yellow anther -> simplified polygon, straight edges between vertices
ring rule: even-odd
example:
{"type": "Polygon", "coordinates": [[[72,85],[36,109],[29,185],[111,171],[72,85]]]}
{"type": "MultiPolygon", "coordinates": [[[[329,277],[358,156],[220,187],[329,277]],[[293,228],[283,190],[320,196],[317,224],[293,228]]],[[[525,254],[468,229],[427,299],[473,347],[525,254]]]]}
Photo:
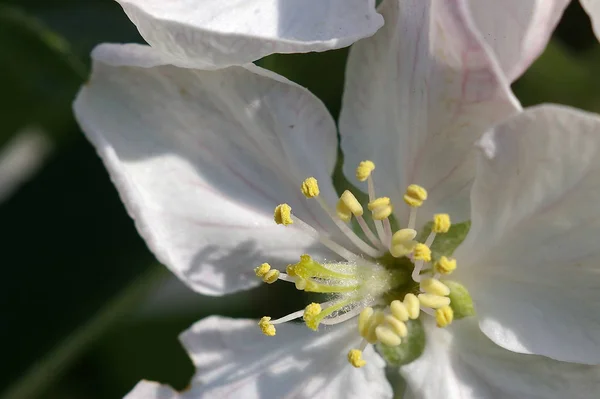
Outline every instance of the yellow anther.
{"type": "Polygon", "coordinates": [[[352,217],[352,213],[348,207],[346,205],[342,199],[339,199],[336,205],[336,211],[338,218],[345,222],[346,222],[350,221],[352,217]]]}
{"type": "Polygon", "coordinates": [[[419,299],[413,294],[408,293],[405,297],[403,303],[405,306],[407,310],[410,319],[417,319],[420,313],[420,306],[419,299]]]}
{"type": "Polygon", "coordinates": [[[440,296],[432,294],[419,294],[418,299],[421,305],[429,308],[436,309],[444,307],[450,305],[450,298],[444,296],[440,296]]]}
{"type": "Polygon", "coordinates": [[[291,217],[291,207],[287,204],[284,203],[277,206],[274,211],[274,219],[277,224],[279,224],[288,225],[293,223],[293,221],[291,217]]]}
{"type": "Polygon", "coordinates": [[[438,273],[446,275],[452,273],[456,268],[457,267],[457,263],[455,259],[450,259],[445,256],[442,256],[435,264],[435,269],[438,273]]]}
{"type": "Polygon", "coordinates": [[[403,198],[408,205],[412,207],[420,207],[427,198],[427,191],[421,186],[414,184],[409,185],[403,198]]]}
{"type": "Polygon", "coordinates": [[[312,198],[318,196],[320,192],[318,184],[317,179],[313,177],[308,177],[310,178],[305,179],[301,187],[302,193],[308,198],[312,198]]]}
{"type": "Polygon", "coordinates": [[[269,336],[275,336],[276,334],[276,329],[274,325],[270,323],[271,317],[266,316],[261,318],[258,324],[263,334],[269,336]]]}
{"type": "Polygon", "coordinates": [[[378,220],[383,220],[387,218],[391,215],[393,211],[393,206],[391,205],[387,205],[389,206],[383,206],[379,207],[372,211],[372,213],[373,219],[378,220]]]}
{"type": "Polygon", "coordinates": [[[403,322],[408,320],[409,318],[409,314],[406,305],[402,302],[398,300],[395,300],[391,302],[390,306],[390,310],[393,316],[398,320],[403,322]]]}
{"type": "Polygon", "coordinates": [[[431,251],[429,247],[424,244],[420,243],[417,243],[414,248],[413,253],[414,259],[417,260],[422,260],[426,262],[430,262],[431,260],[431,251]]]}
{"type": "Polygon", "coordinates": [[[369,202],[367,206],[369,210],[373,211],[377,208],[385,206],[389,206],[391,203],[390,199],[387,197],[381,197],[369,202]]]}
{"type": "Polygon", "coordinates": [[[433,223],[432,230],[435,233],[447,233],[451,227],[451,223],[450,218],[448,214],[435,214],[433,219],[433,223]]]}
{"type": "Polygon", "coordinates": [[[362,367],[366,365],[366,361],[362,359],[362,351],[361,351],[357,349],[353,349],[351,350],[350,350],[347,357],[350,364],[355,367],[358,368],[362,367]]]}
{"type": "Polygon", "coordinates": [[[341,200],[350,211],[350,212],[356,216],[363,216],[363,207],[352,193],[348,189],[342,193],[340,198],[341,200]]]}
{"type": "Polygon", "coordinates": [[[362,182],[368,179],[368,178],[375,168],[375,164],[371,161],[368,160],[360,162],[356,170],[356,179],[362,182]]]}
{"type": "Polygon", "coordinates": [[[294,264],[290,264],[286,266],[286,272],[289,276],[293,277],[296,276],[295,270],[295,266],[294,264]]]}
{"type": "Polygon", "coordinates": [[[385,345],[390,346],[398,346],[401,342],[401,338],[390,328],[385,325],[381,325],[376,327],[375,334],[378,340],[385,345]]]}
{"type": "Polygon", "coordinates": [[[364,337],[370,344],[376,343],[378,339],[376,335],[376,328],[384,321],[385,315],[382,311],[375,311],[371,318],[369,320],[368,327],[368,331],[364,337]]]}
{"type": "Polygon", "coordinates": [[[452,308],[450,306],[446,306],[436,310],[435,314],[436,322],[437,326],[441,328],[448,326],[453,320],[453,316],[454,316],[452,308]]]}
{"type": "Polygon", "coordinates": [[[450,294],[450,290],[447,286],[437,279],[433,278],[426,278],[421,281],[420,286],[422,290],[429,294],[432,294],[440,296],[446,296],[450,294]]]}
{"type": "Polygon", "coordinates": [[[417,234],[416,230],[412,229],[405,228],[397,231],[393,234],[391,242],[392,242],[392,245],[399,245],[404,244],[411,241],[415,238],[417,234]]]}
{"type": "Polygon", "coordinates": [[[280,274],[279,270],[274,269],[267,272],[263,277],[263,281],[268,284],[271,284],[278,280],[280,274]]]}
{"type": "Polygon", "coordinates": [[[392,329],[399,337],[406,337],[408,334],[407,326],[404,322],[399,320],[392,315],[386,315],[384,320],[392,329]]]}
{"type": "Polygon", "coordinates": [[[390,253],[395,257],[400,257],[405,256],[411,253],[414,249],[417,243],[414,239],[417,234],[416,230],[412,229],[402,229],[397,231],[393,234],[391,242],[390,253]]]}
{"type": "Polygon", "coordinates": [[[270,271],[271,267],[268,263],[264,263],[260,265],[261,266],[255,268],[254,270],[257,277],[261,277],[261,278],[265,275],[270,271]]]}
{"type": "Polygon", "coordinates": [[[370,319],[374,312],[372,307],[365,307],[361,312],[358,319],[358,327],[359,333],[362,337],[366,337],[368,332],[369,322],[370,319]]]}
{"type": "Polygon", "coordinates": [[[316,303],[312,303],[305,307],[303,318],[308,328],[317,331],[319,322],[318,323],[317,317],[322,311],[320,304],[316,303]]]}

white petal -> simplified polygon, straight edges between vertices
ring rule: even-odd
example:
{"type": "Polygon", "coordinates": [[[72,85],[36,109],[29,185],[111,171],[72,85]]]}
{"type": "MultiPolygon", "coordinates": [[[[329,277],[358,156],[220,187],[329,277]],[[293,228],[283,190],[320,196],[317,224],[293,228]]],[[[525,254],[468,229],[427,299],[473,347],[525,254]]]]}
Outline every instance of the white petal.
{"type": "Polygon", "coordinates": [[[184,395],[180,396],[177,392],[170,387],[165,385],[162,385],[156,382],[143,380],[138,383],[123,399],[175,399],[184,395]]]}
{"type": "Polygon", "coordinates": [[[439,329],[431,323],[426,324],[427,338],[427,346],[424,355],[412,363],[402,368],[401,372],[408,382],[414,398],[425,399],[474,399],[491,398],[514,399],[557,399],[572,398],[589,399],[596,398],[600,389],[600,368],[596,366],[588,366],[556,361],[541,356],[517,354],[503,349],[492,342],[479,331],[475,319],[464,319],[453,323],[449,329],[439,329]]]}
{"type": "Polygon", "coordinates": [[[91,81],[83,87],[74,105],[78,121],[100,154],[131,216],[135,219],[138,229],[157,258],[194,289],[204,294],[219,294],[259,284],[251,269],[268,260],[276,268],[291,262],[316,242],[292,226],[277,226],[273,220],[273,209],[278,203],[288,202],[296,215],[324,230],[332,226],[315,201],[304,198],[299,188],[303,178],[314,176],[319,180],[322,198],[333,203],[336,198],[330,177],[336,158],[336,133],[334,123],[323,104],[306,90],[274,74],[251,65],[215,71],[200,71],[163,65],[155,50],[145,46],[102,45],[94,53],[95,61],[91,81]]]}
{"type": "Polygon", "coordinates": [[[374,0],[304,0],[300,1],[270,0],[117,0],[149,44],[173,58],[175,65],[205,69],[211,69],[247,63],[273,53],[301,53],[313,51],[323,51],[347,46],[360,39],[371,35],[383,25],[383,18],[374,11],[374,0]]]}
{"type": "Polygon", "coordinates": [[[513,351],[539,354],[560,360],[600,365],[600,247],[598,243],[600,230],[600,116],[559,106],[540,106],[526,111],[502,124],[485,138],[472,194],[472,224],[470,233],[455,255],[458,260],[457,278],[462,279],[472,294],[483,331],[498,344],[513,351]]]}
{"type": "Polygon", "coordinates": [[[197,323],[180,337],[198,370],[192,381],[190,390],[173,398],[320,398],[324,399],[347,398],[392,398],[391,388],[385,377],[383,360],[370,348],[363,353],[368,365],[356,370],[346,360],[347,351],[359,344],[360,338],[353,323],[346,323],[314,332],[299,324],[290,323],[277,326],[277,334],[274,338],[262,335],[254,320],[237,320],[213,316],[197,323]]]}
{"type": "Polygon", "coordinates": [[[356,182],[354,175],[357,164],[364,159],[370,159],[376,163],[375,185],[394,201],[402,223],[406,223],[407,206],[403,206],[402,195],[409,184],[420,184],[429,190],[429,198],[420,214],[429,218],[432,210],[450,212],[454,221],[468,219],[468,194],[473,175],[475,157],[473,144],[488,127],[520,108],[498,68],[477,35],[468,19],[464,1],[385,0],[379,9],[386,21],[385,26],[375,35],[354,45],[350,53],[340,126],[342,146],[345,156],[344,172],[352,182],[356,182]]]}
{"type": "Polygon", "coordinates": [[[544,50],[553,32],[570,0],[504,0],[500,1],[492,0],[469,0],[469,6],[474,21],[482,36],[493,50],[508,80],[512,82],[518,78],[544,50]]]}
{"type": "Polygon", "coordinates": [[[581,4],[586,11],[589,15],[592,22],[594,31],[599,41],[600,39],[600,0],[580,0],[581,4]]]}

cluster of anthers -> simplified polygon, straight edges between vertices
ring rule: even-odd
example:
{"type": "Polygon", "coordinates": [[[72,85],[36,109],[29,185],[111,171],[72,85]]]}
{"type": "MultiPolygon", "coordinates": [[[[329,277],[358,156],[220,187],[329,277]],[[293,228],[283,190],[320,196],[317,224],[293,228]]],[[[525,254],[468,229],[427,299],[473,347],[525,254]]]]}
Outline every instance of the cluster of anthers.
{"type": "Polygon", "coordinates": [[[401,344],[408,334],[407,320],[420,318],[421,311],[435,318],[438,327],[445,327],[452,322],[454,314],[450,304],[450,289],[440,280],[440,276],[450,274],[456,267],[456,260],[442,256],[432,263],[431,247],[437,235],[448,232],[451,224],[448,214],[434,214],[431,232],[423,243],[418,242],[415,227],[417,210],[427,198],[427,191],[422,187],[414,184],[408,185],[403,201],[411,208],[407,226],[393,233],[390,220],[394,208],[388,197],[376,197],[372,175],[375,165],[370,161],[362,161],[356,171],[356,178],[362,182],[367,181],[369,200],[367,208],[372,214],[376,232],[373,232],[363,217],[364,208],[350,191],[343,192],[334,211],[320,198],[317,180],[311,176],[303,182],[301,190],[306,197],[316,200],[339,228],[360,251],[358,255],[337,243],[293,214],[289,205],[283,203],[275,208],[274,217],[276,223],[285,226],[294,225],[311,235],[346,261],[319,263],[307,255],[302,255],[298,263],[287,266],[285,274],[265,263],[255,269],[256,275],[266,283],[271,284],[278,280],[294,283],[298,290],[326,294],[330,296],[329,300],[322,303],[311,303],[304,309],[275,320],[265,316],[258,323],[263,333],[268,336],[276,335],[276,325],[302,317],[309,329],[317,330],[320,324],[331,325],[340,323],[358,316],[358,331],[362,339],[358,349],[352,349],[348,354],[348,361],[355,367],[363,367],[366,363],[361,354],[367,345],[378,343],[394,347],[401,344]],[[348,225],[353,216],[370,244],[362,240],[348,225]]]}

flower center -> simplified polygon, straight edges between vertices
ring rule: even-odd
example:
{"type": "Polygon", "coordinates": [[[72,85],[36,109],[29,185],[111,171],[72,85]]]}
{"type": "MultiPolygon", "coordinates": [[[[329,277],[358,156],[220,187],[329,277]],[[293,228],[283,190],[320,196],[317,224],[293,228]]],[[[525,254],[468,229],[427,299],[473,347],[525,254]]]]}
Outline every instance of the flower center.
{"type": "Polygon", "coordinates": [[[436,214],[433,218],[431,231],[424,242],[418,242],[415,228],[417,211],[427,198],[427,190],[413,183],[408,187],[403,198],[410,210],[407,226],[392,233],[390,218],[394,209],[389,197],[376,197],[372,173],[376,167],[372,161],[362,161],[355,172],[358,181],[367,182],[369,198],[367,208],[371,213],[375,231],[370,228],[364,217],[364,208],[355,196],[347,189],[340,197],[334,211],[319,196],[320,192],[317,180],[311,176],[302,183],[301,190],[307,198],[316,200],[339,228],[358,249],[357,253],[337,243],[327,235],[318,231],[292,213],[291,207],[286,204],[277,205],[274,212],[274,219],[277,224],[300,228],[345,260],[340,262],[317,262],[308,255],[302,255],[298,263],[288,265],[284,273],[264,263],[255,269],[256,275],[266,283],[271,284],[278,280],[293,283],[297,289],[326,295],[328,300],[321,303],[311,303],[304,309],[275,320],[265,315],[258,323],[263,333],[268,336],[276,335],[276,325],[302,317],[308,328],[316,331],[320,325],[331,325],[357,318],[358,334],[362,339],[357,348],[348,352],[348,360],[355,368],[366,365],[362,353],[368,344],[380,343],[392,347],[399,346],[409,333],[406,321],[418,319],[423,314],[435,318],[438,327],[446,327],[453,321],[454,312],[450,297],[452,291],[440,278],[451,273],[456,267],[456,260],[443,256],[432,262],[431,246],[439,235],[447,233],[452,225],[448,214],[436,214]],[[353,216],[369,243],[360,238],[349,225],[353,216]]]}

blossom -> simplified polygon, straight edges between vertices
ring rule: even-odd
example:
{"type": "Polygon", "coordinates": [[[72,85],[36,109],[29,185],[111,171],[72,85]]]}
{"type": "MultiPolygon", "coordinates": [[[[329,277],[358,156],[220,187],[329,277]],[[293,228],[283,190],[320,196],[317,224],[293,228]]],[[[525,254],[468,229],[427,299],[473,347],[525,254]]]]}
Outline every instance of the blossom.
{"type": "Polygon", "coordinates": [[[205,69],[219,68],[251,62],[272,53],[301,53],[313,51],[323,51],[347,46],[359,39],[373,35],[383,24],[382,17],[375,12],[374,0],[305,0],[301,1],[271,0],[249,0],[241,2],[237,0],[169,0],[118,0],[130,19],[134,22],[143,38],[152,46],[170,59],[175,65],[205,69]]]}
{"type": "Polygon", "coordinates": [[[596,37],[600,40],[600,3],[596,0],[580,0],[582,7],[586,10],[590,17],[596,37]]]}
{"type": "MultiPolygon", "coordinates": [[[[350,190],[338,197],[330,180],[338,145],[334,123],[321,102],[306,90],[273,73],[248,64],[210,71],[191,68],[156,47],[103,45],[94,50],[94,74],[74,103],[78,121],[100,154],[140,232],[161,262],[197,291],[214,295],[282,280],[302,290],[330,294],[330,298],[278,319],[267,316],[257,321],[210,318],[199,322],[181,337],[199,371],[185,397],[252,395],[256,396],[345,397],[354,392],[360,397],[391,397],[382,370],[383,364],[370,343],[396,347],[411,339],[411,320],[421,320],[427,334],[424,355],[400,369],[416,397],[439,397],[437,381],[443,381],[447,397],[501,392],[501,396],[540,395],[539,385],[558,375],[583,375],[581,387],[562,386],[556,395],[581,394],[598,382],[593,369],[501,350],[480,332],[476,322],[495,343],[519,352],[538,353],[557,359],[597,364],[595,339],[581,340],[588,328],[595,328],[595,317],[573,310],[558,314],[553,294],[568,295],[587,274],[561,273],[563,263],[545,262],[552,266],[545,275],[534,261],[521,270],[497,253],[511,252],[532,262],[537,256],[518,235],[502,228],[522,227],[509,213],[520,217],[546,203],[539,198],[546,188],[568,189],[567,181],[550,180],[568,170],[586,171],[594,165],[550,150],[595,150],[588,138],[597,118],[558,108],[532,109],[516,116],[480,140],[483,133],[521,110],[492,51],[479,35],[465,2],[388,1],[379,8],[387,23],[373,38],[357,43],[351,51],[340,128],[346,175],[370,195],[362,205],[350,190]],[[437,258],[432,248],[452,226],[472,219],[471,232],[455,254],[437,258]],[[481,356],[464,346],[473,339],[490,355],[476,381],[453,365],[457,360],[479,365],[481,356]],[[471,292],[465,303],[451,300],[453,284],[441,277],[448,273],[471,292]],[[504,384],[508,369],[529,363],[520,386],[504,384]],[[542,317],[529,309],[511,313],[506,310],[537,301],[546,306],[542,317]],[[516,276],[517,287],[507,295],[492,284],[505,287],[507,269],[516,276]],[[532,272],[543,280],[551,288],[547,294],[531,283],[532,272]],[[367,235],[365,242],[345,223],[355,219],[367,235]],[[537,164],[549,153],[555,161],[544,175],[537,164]],[[417,233],[431,220],[433,232],[417,242],[417,233]],[[580,140],[564,146],[568,125],[580,140]],[[370,232],[362,216],[372,212],[376,229],[370,232]],[[467,306],[471,295],[479,318],[459,318],[472,313],[467,306]],[[497,164],[514,166],[508,174],[500,176],[497,164]],[[570,336],[555,326],[568,320],[570,336]],[[558,339],[565,341],[570,352],[555,347],[558,339]],[[392,229],[392,211],[402,229],[392,229]],[[308,327],[289,322],[302,317],[308,327]],[[536,137],[535,146],[519,139],[536,137]],[[533,179],[512,187],[523,176],[533,179]],[[527,173],[517,168],[527,161],[527,173]],[[477,157],[480,172],[474,176],[477,157]]],[[[170,388],[142,381],[129,397],[179,397],[170,388]]],[[[580,294],[591,293],[595,279],[586,278],[590,286],[580,294]]],[[[573,227],[576,218],[555,227],[573,227]]]]}

